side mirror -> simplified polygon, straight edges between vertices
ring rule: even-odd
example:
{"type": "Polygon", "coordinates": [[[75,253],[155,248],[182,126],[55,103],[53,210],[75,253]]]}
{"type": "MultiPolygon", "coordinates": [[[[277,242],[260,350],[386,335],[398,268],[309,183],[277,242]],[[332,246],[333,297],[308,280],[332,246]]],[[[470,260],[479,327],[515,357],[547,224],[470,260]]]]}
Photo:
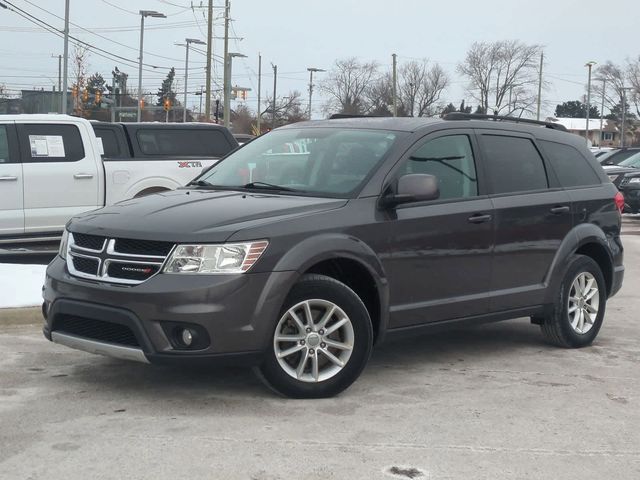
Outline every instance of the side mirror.
{"type": "Polygon", "coordinates": [[[440,195],[437,177],[427,174],[409,174],[399,177],[396,192],[384,196],[382,200],[382,205],[386,207],[394,207],[401,204],[433,200],[437,199],[440,195]]]}

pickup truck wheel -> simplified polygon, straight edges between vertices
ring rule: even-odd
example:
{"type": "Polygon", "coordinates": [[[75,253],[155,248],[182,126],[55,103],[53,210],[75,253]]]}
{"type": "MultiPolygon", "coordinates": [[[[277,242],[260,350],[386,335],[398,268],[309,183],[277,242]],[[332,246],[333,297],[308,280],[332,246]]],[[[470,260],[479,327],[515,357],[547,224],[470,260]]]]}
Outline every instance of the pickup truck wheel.
{"type": "Polygon", "coordinates": [[[352,384],[363,370],[370,356],[373,342],[373,329],[367,309],[356,293],[344,284],[330,277],[315,274],[304,276],[293,288],[286,300],[272,332],[271,338],[264,362],[257,370],[258,376],[271,388],[281,395],[296,398],[321,398],[336,395],[352,384]]]}
{"type": "Polygon", "coordinates": [[[542,319],[541,330],[546,340],[555,345],[567,348],[577,348],[590,345],[596,337],[602,325],[607,298],[606,284],[600,268],[596,262],[589,257],[581,255],[573,255],[565,271],[561,286],[556,296],[553,312],[542,319]]]}

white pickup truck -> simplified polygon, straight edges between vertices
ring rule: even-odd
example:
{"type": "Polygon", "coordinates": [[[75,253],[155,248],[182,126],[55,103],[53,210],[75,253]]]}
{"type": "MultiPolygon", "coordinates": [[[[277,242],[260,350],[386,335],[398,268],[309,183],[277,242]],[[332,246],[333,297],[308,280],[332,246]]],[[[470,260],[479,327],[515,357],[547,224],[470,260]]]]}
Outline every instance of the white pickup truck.
{"type": "Polygon", "coordinates": [[[187,183],[222,156],[237,147],[238,143],[226,128],[211,124],[173,124],[153,123],[125,124],[93,123],[81,118],[62,115],[2,115],[0,119],[0,255],[45,252],[53,251],[66,222],[76,214],[138,196],[179,187],[187,183]]]}

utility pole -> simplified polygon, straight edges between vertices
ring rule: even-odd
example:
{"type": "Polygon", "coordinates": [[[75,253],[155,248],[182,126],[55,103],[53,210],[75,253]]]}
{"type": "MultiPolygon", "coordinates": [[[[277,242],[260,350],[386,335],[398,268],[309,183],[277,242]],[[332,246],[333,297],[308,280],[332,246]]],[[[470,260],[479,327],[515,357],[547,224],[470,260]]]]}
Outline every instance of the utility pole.
{"type": "Polygon", "coordinates": [[[313,73],[316,72],[316,73],[321,72],[325,72],[325,70],[311,67],[306,69],[310,72],[309,89],[308,112],[308,119],[311,120],[312,118],[312,105],[313,83],[313,73]]]}
{"type": "Polygon", "coordinates": [[[261,133],[261,67],[262,64],[261,59],[261,55],[259,52],[258,59],[258,81],[257,104],[257,127],[258,135],[262,134],[261,133]]]}
{"type": "Polygon", "coordinates": [[[213,26],[213,0],[209,0],[208,5],[208,17],[207,40],[207,50],[206,73],[206,88],[205,113],[206,121],[210,121],[211,105],[211,78],[213,38],[212,32],[213,26]]]}
{"type": "Polygon", "coordinates": [[[597,63],[594,61],[590,61],[584,66],[588,67],[588,82],[587,91],[586,114],[586,120],[585,137],[588,144],[589,140],[589,122],[590,112],[591,90],[591,81],[592,67],[597,63]]]}
{"type": "MultiPolygon", "coordinates": [[[[53,55],[52,53],[51,58],[57,58],[58,60],[58,81],[57,88],[58,92],[62,93],[62,55],[53,55]]],[[[60,104],[55,107],[58,112],[62,112],[62,100],[60,100],[60,104]]],[[[60,99],[62,98],[60,95],[60,99]]]]}
{"type": "Polygon", "coordinates": [[[63,74],[62,97],[62,103],[61,114],[67,114],[67,99],[68,77],[68,55],[69,33],[69,0],[65,0],[65,15],[64,38],[64,67],[63,74]]]}
{"type": "Polygon", "coordinates": [[[607,78],[603,79],[603,84],[601,104],[600,117],[600,123],[599,144],[597,145],[601,146],[603,138],[603,130],[604,108],[605,99],[606,85],[606,79],[607,78]]]}
{"type": "Polygon", "coordinates": [[[626,110],[626,90],[633,90],[629,87],[621,87],[622,95],[622,114],[621,137],[620,146],[622,149],[625,145],[625,132],[626,110]]]}
{"type": "Polygon", "coordinates": [[[272,129],[274,129],[276,125],[276,95],[277,89],[276,91],[277,83],[277,65],[272,65],[273,71],[274,73],[273,92],[272,117],[272,129]]]}
{"type": "Polygon", "coordinates": [[[229,128],[230,116],[230,86],[231,80],[230,75],[231,75],[229,62],[230,63],[228,47],[229,41],[230,2],[230,0],[225,0],[225,11],[224,18],[225,22],[224,33],[224,73],[223,77],[224,93],[223,118],[225,127],[229,128]]]}
{"type": "Polygon", "coordinates": [[[392,88],[393,110],[393,116],[397,118],[397,54],[392,54],[393,61],[392,78],[393,76],[392,83],[392,88]]]}
{"type": "Polygon", "coordinates": [[[538,91],[537,102],[537,112],[536,116],[537,120],[540,120],[541,106],[541,100],[542,82],[544,53],[542,51],[540,56],[539,79],[538,91]]]}

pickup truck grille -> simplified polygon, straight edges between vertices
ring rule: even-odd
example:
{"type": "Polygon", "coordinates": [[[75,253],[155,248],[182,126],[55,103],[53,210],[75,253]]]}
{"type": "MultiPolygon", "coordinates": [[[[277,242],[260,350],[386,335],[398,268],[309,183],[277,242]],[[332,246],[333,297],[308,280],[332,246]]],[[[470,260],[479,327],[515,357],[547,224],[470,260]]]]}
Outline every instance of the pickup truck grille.
{"type": "Polygon", "coordinates": [[[74,233],[70,233],[67,254],[67,267],[71,275],[82,278],[104,282],[133,285],[141,283],[158,274],[175,245],[167,242],[114,238],[74,233]]]}

